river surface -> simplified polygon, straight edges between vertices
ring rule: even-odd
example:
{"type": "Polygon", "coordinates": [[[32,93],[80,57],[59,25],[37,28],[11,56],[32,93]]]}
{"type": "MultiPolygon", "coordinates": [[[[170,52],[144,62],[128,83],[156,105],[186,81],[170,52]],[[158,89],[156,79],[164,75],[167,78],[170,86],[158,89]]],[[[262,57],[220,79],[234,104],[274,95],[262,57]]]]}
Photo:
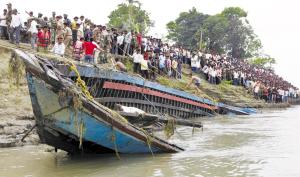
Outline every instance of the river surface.
{"type": "Polygon", "coordinates": [[[264,113],[248,116],[227,117],[215,118],[204,121],[204,131],[198,130],[193,132],[191,128],[181,127],[177,127],[177,134],[170,140],[186,149],[185,151],[175,154],[164,154],[152,156],[150,155],[121,155],[121,160],[118,160],[114,154],[106,155],[72,157],[61,151],[57,153],[49,152],[44,149],[51,149],[42,145],[38,146],[29,146],[17,148],[0,149],[0,177],[10,177],[14,176],[19,177],[79,177],[88,176],[92,177],[105,176],[105,177],[116,176],[140,177],[147,176],[206,176],[204,177],[217,176],[223,177],[246,176],[285,177],[300,177],[300,106],[287,109],[281,110],[264,111],[264,113]]]}

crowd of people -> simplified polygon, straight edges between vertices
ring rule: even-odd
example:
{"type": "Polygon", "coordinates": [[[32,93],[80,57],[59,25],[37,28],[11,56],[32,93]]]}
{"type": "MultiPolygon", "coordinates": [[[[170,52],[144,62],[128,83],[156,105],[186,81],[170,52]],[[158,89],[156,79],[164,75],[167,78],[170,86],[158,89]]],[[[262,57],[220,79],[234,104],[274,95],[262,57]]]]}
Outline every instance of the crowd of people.
{"type": "Polygon", "coordinates": [[[277,103],[280,102],[287,102],[293,98],[299,98],[299,89],[283,79],[283,78],[275,74],[274,69],[250,64],[247,60],[243,60],[224,56],[208,54],[202,54],[200,51],[198,54],[194,54],[191,61],[192,70],[196,72],[202,73],[207,80],[212,84],[220,84],[224,80],[228,81],[237,86],[242,86],[244,87],[253,93],[256,99],[263,99],[267,102],[277,103]]]}
{"type": "MultiPolygon", "coordinates": [[[[257,99],[263,99],[269,102],[287,102],[289,98],[299,98],[299,90],[287,81],[275,74],[273,70],[262,67],[251,65],[247,61],[226,56],[210,54],[199,50],[195,51],[187,50],[180,46],[166,44],[160,39],[154,38],[150,36],[145,36],[141,33],[130,30],[117,29],[95,24],[89,19],[82,15],[76,16],[71,20],[67,14],[57,15],[54,11],[49,19],[40,12],[36,17],[33,12],[25,12],[29,15],[23,24],[17,9],[13,9],[10,3],[0,16],[0,25],[1,39],[9,40],[19,46],[20,41],[26,43],[30,43],[32,48],[39,51],[49,51],[59,55],[64,56],[67,50],[71,51],[73,59],[93,63],[107,63],[107,57],[109,53],[121,56],[130,56],[133,60],[133,72],[141,74],[144,78],[155,80],[157,75],[165,75],[174,79],[181,79],[183,63],[190,65],[194,74],[202,74],[206,80],[212,84],[220,84],[224,79],[235,85],[239,85],[244,87],[251,91],[257,99]]],[[[120,70],[126,72],[128,68],[117,58],[114,65],[120,70]]],[[[199,77],[192,76],[192,81],[199,89],[201,80],[199,77]]]]}

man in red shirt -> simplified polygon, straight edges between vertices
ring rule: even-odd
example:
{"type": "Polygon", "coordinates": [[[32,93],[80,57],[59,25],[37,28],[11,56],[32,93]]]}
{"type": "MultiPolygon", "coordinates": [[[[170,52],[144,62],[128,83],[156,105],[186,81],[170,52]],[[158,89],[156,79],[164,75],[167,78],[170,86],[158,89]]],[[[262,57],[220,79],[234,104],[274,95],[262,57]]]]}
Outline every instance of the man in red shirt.
{"type": "Polygon", "coordinates": [[[99,48],[94,42],[93,44],[93,38],[91,38],[90,41],[86,41],[83,43],[83,47],[85,52],[84,60],[89,63],[94,63],[94,49],[99,48]]]}
{"type": "Polygon", "coordinates": [[[141,50],[142,42],[142,34],[141,33],[137,33],[136,31],[137,42],[139,50],[140,48],[141,50]]]}

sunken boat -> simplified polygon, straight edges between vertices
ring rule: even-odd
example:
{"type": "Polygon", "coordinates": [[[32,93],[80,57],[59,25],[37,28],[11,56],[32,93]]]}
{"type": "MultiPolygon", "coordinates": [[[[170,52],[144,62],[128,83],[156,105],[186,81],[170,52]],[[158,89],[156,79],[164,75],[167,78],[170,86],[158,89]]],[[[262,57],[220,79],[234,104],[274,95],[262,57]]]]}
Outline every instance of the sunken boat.
{"type": "MultiPolygon", "coordinates": [[[[96,100],[102,104],[112,109],[118,104],[131,107],[135,107],[151,114],[164,114],[179,119],[199,118],[204,116],[209,117],[215,116],[217,114],[224,114],[247,115],[256,113],[256,110],[252,108],[244,108],[236,107],[216,102],[203,98],[194,95],[180,90],[164,86],[156,82],[148,81],[141,77],[113,69],[105,68],[100,68],[97,66],[84,63],[77,63],[76,65],[81,77],[85,82],[91,93],[96,100]]],[[[58,64],[56,67],[67,76],[75,80],[77,77],[75,72],[70,72],[64,64],[58,64]]]]}
{"type": "MultiPolygon", "coordinates": [[[[183,151],[183,149],[162,139],[150,134],[141,128],[133,125],[116,112],[94,100],[89,93],[83,81],[78,76],[76,83],[68,77],[62,74],[50,61],[28,53],[25,53],[19,50],[15,50],[11,59],[16,60],[20,57],[25,63],[26,76],[34,114],[35,115],[37,131],[40,138],[41,142],[62,150],[66,151],[72,154],[81,153],[139,153],[169,153],[183,151]]],[[[70,62],[70,68],[76,70],[76,66],[70,62]]]]}

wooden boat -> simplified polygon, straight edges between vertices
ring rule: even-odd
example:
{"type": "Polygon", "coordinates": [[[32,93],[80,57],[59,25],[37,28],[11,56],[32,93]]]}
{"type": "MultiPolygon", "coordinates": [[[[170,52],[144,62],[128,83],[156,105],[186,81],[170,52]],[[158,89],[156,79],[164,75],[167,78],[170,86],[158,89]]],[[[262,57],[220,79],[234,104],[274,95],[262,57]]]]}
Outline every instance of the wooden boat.
{"type": "Polygon", "coordinates": [[[142,129],[131,124],[119,114],[91,99],[88,94],[84,89],[79,87],[70,79],[64,76],[47,60],[23,52],[19,50],[15,50],[15,54],[25,62],[26,74],[33,110],[36,121],[37,129],[41,142],[73,154],[82,152],[91,153],[107,153],[111,152],[122,153],[166,153],[183,151],[183,149],[175,145],[169,143],[157,137],[151,135],[142,129]]]}
{"type": "MultiPolygon", "coordinates": [[[[211,101],[177,89],[167,87],[155,82],[148,81],[140,77],[123,72],[110,69],[102,68],[86,64],[81,64],[77,63],[77,68],[81,76],[87,85],[91,93],[97,101],[112,109],[113,109],[116,104],[121,104],[125,106],[134,107],[141,109],[150,114],[167,114],[173,117],[182,119],[206,116],[213,117],[216,113],[223,114],[231,113],[229,114],[247,115],[255,113],[257,110],[250,108],[241,108],[211,101]]],[[[76,77],[74,72],[70,72],[63,66],[58,66],[59,70],[66,75],[72,78],[76,77]]]]}

